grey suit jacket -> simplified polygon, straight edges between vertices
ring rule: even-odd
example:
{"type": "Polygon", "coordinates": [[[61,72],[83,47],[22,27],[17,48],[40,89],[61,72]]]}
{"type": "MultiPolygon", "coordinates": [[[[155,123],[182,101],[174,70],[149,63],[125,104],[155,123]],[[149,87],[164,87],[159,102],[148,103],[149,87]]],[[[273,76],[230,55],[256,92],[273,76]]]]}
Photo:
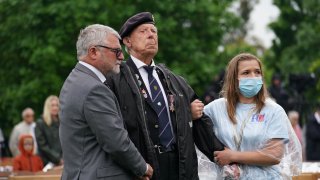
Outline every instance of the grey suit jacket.
{"type": "Polygon", "coordinates": [[[99,80],[97,76],[88,68],[78,63],[65,81],[60,93],[60,110],[59,115],[61,122],[59,132],[63,153],[64,166],[62,177],[63,180],[72,180],[81,179],[85,180],[104,179],[132,179],[134,175],[141,176],[146,172],[146,163],[129,138],[127,131],[125,130],[121,113],[118,103],[115,96],[111,90],[99,80]]]}

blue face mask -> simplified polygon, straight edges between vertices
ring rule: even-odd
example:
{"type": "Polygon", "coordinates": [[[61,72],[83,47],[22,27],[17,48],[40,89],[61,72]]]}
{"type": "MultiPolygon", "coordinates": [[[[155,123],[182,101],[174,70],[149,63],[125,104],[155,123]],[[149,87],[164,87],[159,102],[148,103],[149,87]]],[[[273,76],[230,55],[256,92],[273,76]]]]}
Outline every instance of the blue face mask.
{"type": "Polygon", "coordinates": [[[260,90],[263,84],[262,78],[260,77],[256,77],[254,78],[241,78],[239,81],[239,85],[240,93],[244,96],[248,98],[250,98],[256,95],[260,90]]]}

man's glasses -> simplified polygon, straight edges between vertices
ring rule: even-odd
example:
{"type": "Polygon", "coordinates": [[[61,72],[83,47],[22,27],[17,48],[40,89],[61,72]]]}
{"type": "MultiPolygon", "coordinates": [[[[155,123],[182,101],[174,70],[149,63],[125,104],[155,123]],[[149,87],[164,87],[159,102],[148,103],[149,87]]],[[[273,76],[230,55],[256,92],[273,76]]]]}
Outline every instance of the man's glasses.
{"type": "Polygon", "coordinates": [[[118,59],[119,59],[122,53],[122,49],[120,48],[113,48],[102,45],[97,45],[94,47],[102,47],[110,50],[110,51],[115,53],[117,58],[118,59]]]}

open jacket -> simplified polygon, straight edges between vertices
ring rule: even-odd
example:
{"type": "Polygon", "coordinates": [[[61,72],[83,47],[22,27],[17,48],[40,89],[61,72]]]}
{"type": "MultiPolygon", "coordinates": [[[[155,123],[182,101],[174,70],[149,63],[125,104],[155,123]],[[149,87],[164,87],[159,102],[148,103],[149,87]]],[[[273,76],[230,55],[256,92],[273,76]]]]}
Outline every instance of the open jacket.
{"type": "MultiPolygon", "coordinates": [[[[223,145],[218,141],[213,132],[213,125],[211,120],[205,115],[200,119],[193,121],[190,106],[191,102],[197,98],[195,93],[182,77],[176,75],[163,65],[157,65],[156,70],[167,95],[170,108],[170,114],[176,140],[178,150],[179,162],[179,180],[186,179],[186,180],[199,179],[197,167],[197,158],[194,142],[202,152],[211,160],[213,159],[213,150],[223,150],[223,145]]],[[[125,123],[129,136],[146,161],[153,167],[154,171],[153,179],[159,179],[159,166],[156,153],[154,146],[158,141],[158,132],[156,127],[157,115],[150,107],[145,97],[145,91],[143,82],[139,76],[139,72],[130,57],[129,60],[121,64],[119,74],[107,77],[108,84],[117,96],[125,123]]]]}
{"type": "Polygon", "coordinates": [[[41,117],[36,123],[35,134],[38,146],[38,148],[39,154],[43,161],[44,165],[45,165],[50,162],[55,163],[53,164],[58,165],[60,162],[61,157],[62,159],[62,153],[59,135],[59,127],[60,123],[58,119],[58,121],[52,121],[51,127],[47,125],[41,117]]]}

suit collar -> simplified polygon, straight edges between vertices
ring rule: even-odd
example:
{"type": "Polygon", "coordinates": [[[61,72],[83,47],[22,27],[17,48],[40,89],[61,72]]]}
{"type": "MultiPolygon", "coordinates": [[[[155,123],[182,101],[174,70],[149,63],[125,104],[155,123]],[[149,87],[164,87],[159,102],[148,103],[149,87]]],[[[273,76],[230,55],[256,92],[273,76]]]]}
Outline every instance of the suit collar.
{"type": "Polygon", "coordinates": [[[130,56],[126,62],[127,65],[133,70],[134,70],[134,73],[139,72],[136,66],[131,58],[130,56]]]}
{"type": "Polygon", "coordinates": [[[83,65],[78,62],[75,67],[75,69],[76,69],[85,73],[93,77],[99,81],[101,82],[101,81],[97,75],[91,70],[87,67],[83,65]]]}
{"type": "Polygon", "coordinates": [[[90,64],[87,63],[83,61],[79,61],[79,63],[83,65],[89,69],[99,78],[101,82],[104,82],[106,79],[104,75],[95,67],[90,64]]]}

